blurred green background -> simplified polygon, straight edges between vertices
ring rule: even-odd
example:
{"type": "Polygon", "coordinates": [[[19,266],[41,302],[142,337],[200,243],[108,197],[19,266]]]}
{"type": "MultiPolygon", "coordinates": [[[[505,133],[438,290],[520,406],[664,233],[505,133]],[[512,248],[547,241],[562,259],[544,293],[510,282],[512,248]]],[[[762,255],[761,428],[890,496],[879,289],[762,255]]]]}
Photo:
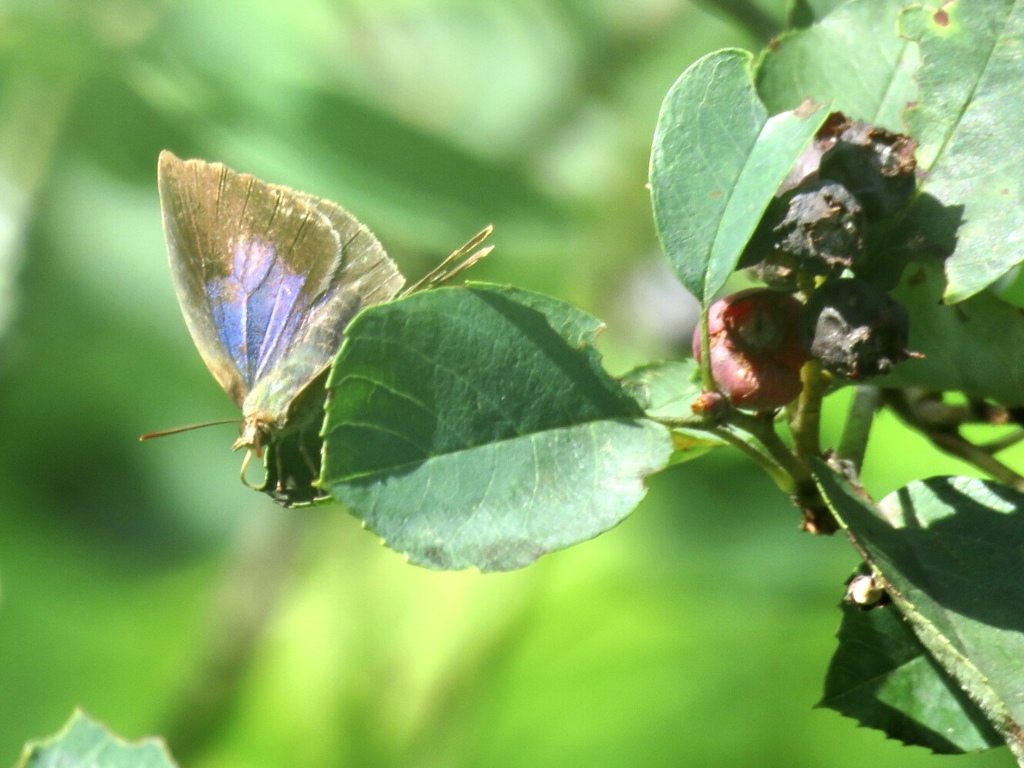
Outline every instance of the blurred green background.
{"type": "MultiPolygon", "coordinates": [[[[183,765],[210,768],[369,766],[826,766],[1011,766],[1006,750],[959,759],[901,747],[829,711],[815,709],[839,617],[835,605],[856,559],[844,541],[797,534],[798,513],[739,455],[717,455],[663,472],[636,513],[612,533],[512,574],[434,573],[407,565],[337,507],[287,512],[239,484],[230,426],[139,444],[142,432],[236,414],[194,351],[172,293],[160,225],[154,166],[160,149],[213,160],[340,202],[373,229],[412,278],[490,222],[497,250],[473,275],[566,298],[608,321],[602,349],[613,373],[653,358],[679,355],[695,317],[657,253],[645,184],[650,141],[662,96],[681,71],[701,54],[727,45],[759,49],[783,22],[785,4],[670,0],[165,0],[4,0],[0,15],[0,765],[13,763],[24,740],[54,732],[78,704],[128,738],[163,732],[183,765]]],[[[915,477],[964,469],[883,419],[866,467],[870,489],[882,494],[915,477]]]]}

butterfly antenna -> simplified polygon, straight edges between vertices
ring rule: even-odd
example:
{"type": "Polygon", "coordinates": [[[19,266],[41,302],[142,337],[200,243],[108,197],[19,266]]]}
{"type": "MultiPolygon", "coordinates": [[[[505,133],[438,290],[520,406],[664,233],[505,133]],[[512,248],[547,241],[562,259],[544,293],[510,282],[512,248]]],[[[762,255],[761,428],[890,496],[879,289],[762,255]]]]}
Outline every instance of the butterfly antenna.
{"type": "Polygon", "coordinates": [[[139,441],[146,441],[152,439],[176,434],[212,426],[227,424],[238,424],[240,419],[225,419],[194,424],[145,434],[139,437],[139,441]]]}
{"type": "Polygon", "coordinates": [[[429,288],[450,280],[485,257],[494,249],[493,245],[477,249],[493,233],[494,225],[488,225],[470,240],[451,254],[416,283],[402,292],[401,296],[407,296],[419,290],[429,288]]]}

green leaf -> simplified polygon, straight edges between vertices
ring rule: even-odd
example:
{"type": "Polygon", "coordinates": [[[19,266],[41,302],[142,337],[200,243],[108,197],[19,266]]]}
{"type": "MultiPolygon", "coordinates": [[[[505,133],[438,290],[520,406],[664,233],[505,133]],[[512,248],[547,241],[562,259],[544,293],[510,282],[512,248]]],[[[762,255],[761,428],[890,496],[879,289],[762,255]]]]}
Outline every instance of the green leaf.
{"type": "MultiPolygon", "coordinates": [[[[698,364],[692,358],[687,360],[656,362],[637,367],[623,376],[621,380],[623,384],[643,406],[647,416],[653,419],[681,419],[694,416],[690,405],[703,391],[698,364]]],[[[707,432],[679,427],[672,429],[673,451],[671,463],[676,464],[698,458],[713,448],[727,445],[725,441],[707,432]]]]}
{"type": "Polygon", "coordinates": [[[1003,741],[986,720],[980,710],[936,663],[894,606],[888,603],[865,610],[849,603],[842,603],[843,618],[838,635],[839,646],[829,665],[821,705],[837,711],[906,744],[924,746],[938,753],[951,754],[981,750],[1002,745],[1003,741]]]}
{"type": "Polygon", "coordinates": [[[770,200],[825,118],[826,109],[804,109],[769,118],[768,112],[757,96],[751,76],[751,55],[744,51],[726,50],[707,55],[688,68],[670,89],[661,108],[651,156],[650,177],[655,222],[664,252],[684,286],[706,305],[731,274],[770,200]]]}
{"type": "Polygon", "coordinates": [[[542,554],[590,539],[620,522],[645,496],[644,477],[666,466],[672,448],[666,428],[646,419],[636,401],[603,370],[591,343],[601,325],[594,318],[554,299],[513,289],[476,285],[468,288],[432,290],[365,311],[353,323],[329,379],[322,486],[386,541],[416,564],[442,569],[509,570],[527,565],[542,554]]]}
{"type": "Polygon", "coordinates": [[[986,290],[953,307],[940,303],[945,280],[939,267],[921,264],[911,269],[893,295],[907,308],[910,319],[910,348],[924,354],[924,358],[900,363],[890,375],[875,380],[881,387],[922,387],[930,390],[959,391],[976,398],[989,398],[1008,406],[1024,405],[1024,358],[1019,353],[1024,347],[1024,317],[1019,309],[1000,300],[986,290]]]}
{"type": "Polygon", "coordinates": [[[759,63],[757,74],[758,91],[768,108],[776,112],[796,108],[807,98],[826,103],[850,117],[882,126],[898,133],[906,132],[903,113],[908,104],[917,99],[917,86],[913,76],[919,63],[918,46],[898,33],[897,24],[903,4],[900,0],[855,0],[840,6],[820,21],[807,29],[783,35],[772,45],[759,63]]]}
{"type": "Polygon", "coordinates": [[[80,710],[76,710],[68,722],[59,733],[49,739],[27,743],[16,768],[175,768],[175,764],[162,741],[155,738],[147,738],[133,744],[125,742],[91,719],[80,710]]]}
{"type": "Polygon", "coordinates": [[[694,359],[690,358],[682,361],[665,361],[646,364],[631,370],[622,377],[621,381],[643,406],[647,415],[652,418],[680,419],[692,416],[691,404],[703,391],[700,375],[699,366],[694,359]]]}
{"type": "MultiPolygon", "coordinates": [[[[820,462],[814,474],[824,498],[930,654],[980,708],[1020,761],[1024,758],[1024,609],[1024,495],[996,483],[961,477],[941,477],[912,483],[882,499],[877,511],[820,462]]],[[[939,731],[944,724],[938,719],[924,724],[939,731]]]]}
{"type": "Polygon", "coordinates": [[[921,189],[946,206],[962,206],[962,224],[957,234],[956,250],[946,262],[946,302],[962,301],[988,286],[1024,258],[1021,243],[1024,233],[1024,145],[1018,128],[1024,112],[1024,6],[1014,0],[993,0],[989,2],[942,4],[941,9],[917,7],[908,10],[903,18],[903,32],[920,43],[922,63],[918,76],[921,91],[919,106],[906,115],[913,135],[920,143],[917,159],[928,172],[921,189]]]}

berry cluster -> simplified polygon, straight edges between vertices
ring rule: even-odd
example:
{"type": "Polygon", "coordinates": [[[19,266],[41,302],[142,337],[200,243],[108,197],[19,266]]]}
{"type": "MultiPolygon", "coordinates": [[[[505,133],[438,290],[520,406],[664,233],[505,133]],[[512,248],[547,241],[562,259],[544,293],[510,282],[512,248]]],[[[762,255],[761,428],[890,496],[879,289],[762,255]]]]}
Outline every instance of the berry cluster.
{"type": "MultiPolygon", "coordinates": [[[[860,380],[886,373],[908,357],[908,317],[903,307],[882,287],[857,273],[871,248],[871,231],[883,231],[905,208],[917,188],[913,139],[833,113],[783,184],[743,254],[740,265],[769,287],[745,290],[715,302],[709,311],[710,370],[720,392],[736,407],[756,411],[771,410],[790,403],[802,390],[801,367],[810,359],[817,360],[824,371],[841,380],[860,380]]],[[[695,357],[701,358],[700,328],[692,341],[695,357]]]]}

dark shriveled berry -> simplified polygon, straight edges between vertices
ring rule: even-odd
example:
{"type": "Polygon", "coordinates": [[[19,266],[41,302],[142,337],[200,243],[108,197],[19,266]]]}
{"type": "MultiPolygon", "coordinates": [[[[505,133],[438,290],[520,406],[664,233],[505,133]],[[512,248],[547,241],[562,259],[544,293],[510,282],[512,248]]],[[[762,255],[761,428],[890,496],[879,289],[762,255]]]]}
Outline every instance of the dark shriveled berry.
{"type": "Polygon", "coordinates": [[[806,185],[820,179],[837,181],[858,197],[864,193],[869,199],[881,180],[888,188],[882,195],[888,202],[875,199],[861,201],[866,207],[870,207],[869,216],[874,218],[878,212],[886,216],[902,205],[908,192],[912,192],[916,178],[915,141],[908,136],[891,132],[883,128],[849,118],[840,112],[833,112],[828,117],[780,186],[779,195],[797,187],[806,185]],[[868,151],[852,151],[858,147],[868,151]],[[896,197],[889,199],[889,194],[894,192],[896,197]],[[875,202],[882,202],[881,208],[876,206],[875,202]]]}
{"type": "MultiPolygon", "coordinates": [[[[807,359],[800,332],[801,304],[790,295],[766,289],[751,289],[720,299],[711,306],[708,316],[711,373],[720,391],[735,407],[758,411],[775,409],[793,401],[801,391],[800,368],[807,359]]],[[[696,359],[701,360],[699,327],[694,334],[693,349],[696,359]]]]}
{"type": "MultiPolygon", "coordinates": [[[[912,138],[832,112],[780,186],[776,196],[763,215],[738,264],[742,268],[749,268],[753,277],[778,290],[793,292],[803,289],[809,276],[835,279],[847,269],[862,277],[895,282],[907,257],[894,256],[891,251],[893,216],[906,207],[917,189],[916,144],[912,138]]],[[[907,251],[909,241],[898,250],[907,251]]]]}
{"type": "Polygon", "coordinates": [[[819,129],[811,143],[805,150],[780,186],[778,196],[799,186],[812,182],[818,178],[818,171],[821,159],[825,152],[833,147],[843,132],[852,125],[852,121],[840,112],[831,112],[819,129]]]}
{"type": "Polygon", "coordinates": [[[811,296],[804,308],[803,324],[805,337],[811,356],[819,361],[824,369],[842,378],[856,380],[887,373],[898,363],[913,356],[907,349],[909,324],[906,310],[882,289],[864,280],[846,278],[822,284],[811,296]]]}
{"type": "Polygon", "coordinates": [[[891,216],[906,205],[916,188],[916,143],[910,137],[861,122],[853,122],[842,131],[834,145],[821,156],[818,174],[821,179],[840,183],[859,199],[869,220],[876,220],[891,216]]]}
{"type": "Polygon", "coordinates": [[[859,201],[838,183],[816,183],[792,189],[772,202],[741,261],[741,266],[752,266],[753,275],[771,286],[784,290],[796,290],[796,273],[825,276],[834,275],[854,266],[863,251],[863,214],[859,201]]]}

